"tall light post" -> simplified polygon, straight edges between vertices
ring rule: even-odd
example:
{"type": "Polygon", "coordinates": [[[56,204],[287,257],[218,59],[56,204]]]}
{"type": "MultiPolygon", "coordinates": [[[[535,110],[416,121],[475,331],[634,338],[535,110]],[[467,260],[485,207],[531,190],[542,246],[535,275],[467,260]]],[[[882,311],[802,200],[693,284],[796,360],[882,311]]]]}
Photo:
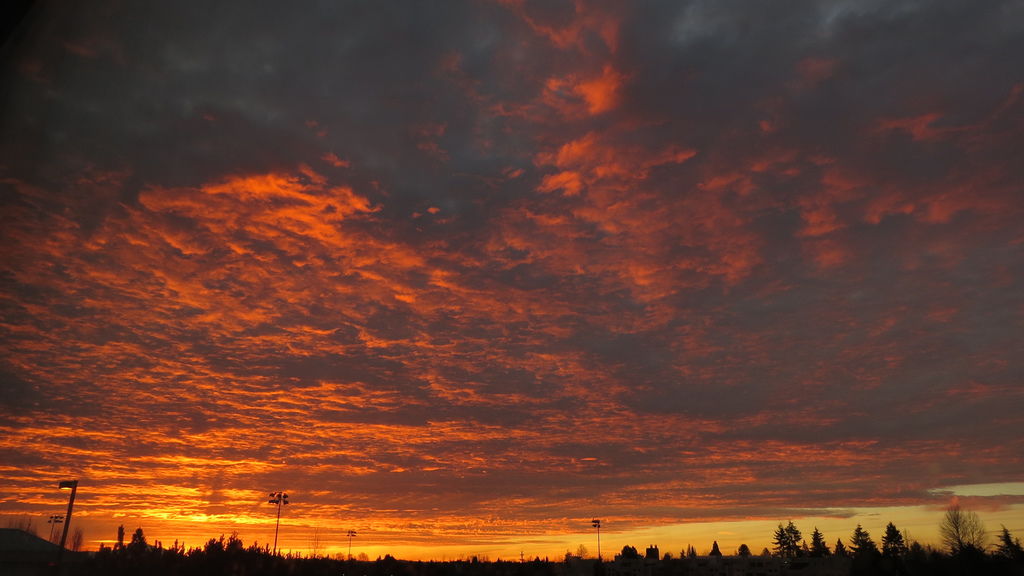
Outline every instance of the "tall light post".
{"type": "Polygon", "coordinates": [[[348,530],[347,534],[348,538],[348,559],[351,560],[352,558],[351,550],[352,544],[352,538],[357,535],[356,531],[352,530],[348,530]]]}
{"type": "Polygon", "coordinates": [[[601,554],[600,535],[601,519],[593,519],[591,525],[597,529],[597,536],[598,558],[599,563],[602,558],[601,554]]]}
{"type": "Polygon", "coordinates": [[[65,547],[68,531],[72,517],[72,510],[76,495],[78,483],[77,479],[73,480],[60,481],[59,485],[59,489],[70,489],[71,493],[69,499],[67,511],[64,520],[64,525],[60,542],[60,548],[62,552],[65,547]]]}
{"type": "Polygon", "coordinates": [[[281,505],[288,505],[288,494],[279,491],[269,493],[270,498],[267,503],[276,504],[277,506],[277,518],[275,528],[275,533],[273,549],[276,556],[277,552],[277,544],[281,510],[281,505]]]}
{"type": "Polygon", "coordinates": [[[67,489],[71,489],[67,511],[64,517],[64,525],[59,547],[57,553],[57,561],[58,565],[62,563],[65,550],[65,546],[69,527],[71,522],[73,506],[77,491],[78,481],[77,479],[74,480],[67,480],[59,482],[59,489],[63,490],[67,489]]]}

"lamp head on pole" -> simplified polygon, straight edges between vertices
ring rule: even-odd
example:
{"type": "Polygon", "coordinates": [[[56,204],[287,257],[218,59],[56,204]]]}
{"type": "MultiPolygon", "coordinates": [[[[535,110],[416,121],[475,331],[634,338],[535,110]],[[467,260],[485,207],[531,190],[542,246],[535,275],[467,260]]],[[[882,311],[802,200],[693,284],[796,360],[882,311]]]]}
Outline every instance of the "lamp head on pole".
{"type": "Polygon", "coordinates": [[[59,489],[76,489],[78,484],[78,479],[72,480],[61,481],[59,484],[59,489]]]}

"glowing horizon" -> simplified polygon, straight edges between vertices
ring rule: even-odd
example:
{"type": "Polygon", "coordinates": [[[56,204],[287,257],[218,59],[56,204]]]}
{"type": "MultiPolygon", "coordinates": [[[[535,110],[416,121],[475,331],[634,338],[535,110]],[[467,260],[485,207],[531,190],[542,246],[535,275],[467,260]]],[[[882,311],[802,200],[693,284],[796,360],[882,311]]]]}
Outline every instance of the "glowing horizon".
{"type": "MultiPolygon", "coordinates": [[[[771,535],[778,524],[794,521],[807,540],[815,528],[822,531],[831,549],[838,538],[848,545],[853,526],[862,525],[878,543],[887,523],[892,522],[913,541],[941,550],[938,526],[946,508],[952,504],[975,505],[994,542],[994,535],[1004,525],[1014,532],[1021,513],[1019,504],[985,509],[983,500],[962,500],[955,496],[947,505],[885,507],[839,510],[814,516],[778,519],[703,520],[684,524],[672,524],[622,529],[616,526],[618,519],[602,518],[602,556],[608,561],[627,544],[641,549],[649,545],[659,546],[662,554],[669,553],[676,557],[691,544],[704,556],[716,541],[725,555],[734,554],[740,544],[747,544],[755,555],[764,548],[772,549],[771,535]]],[[[371,560],[387,555],[406,560],[454,560],[475,557],[492,560],[518,560],[521,552],[526,559],[538,558],[559,561],[566,552],[576,553],[580,544],[586,548],[588,557],[597,557],[596,530],[587,530],[589,518],[568,519],[576,531],[516,533],[513,527],[470,535],[465,531],[442,535],[434,533],[403,534],[403,526],[388,526],[356,521],[347,523],[328,518],[292,517],[292,508],[283,513],[279,543],[282,553],[334,555],[348,555],[347,530],[356,529],[351,551],[354,557],[364,554],[371,560]]],[[[126,542],[137,527],[142,527],[150,544],[158,540],[166,547],[176,542],[188,548],[203,546],[208,539],[237,534],[247,546],[256,543],[269,546],[273,538],[274,507],[267,506],[263,516],[244,518],[227,517],[217,518],[165,517],[158,514],[140,517],[116,516],[101,524],[94,524],[89,517],[84,522],[90,533],[104,532],[106,537],[88,539],[91,550],[103,545],[110,547],[115,543],[116,525],[125,525],[126,542]]],[[[631,520],[625,518],[623,524],[630,526],[631,520]]],[[[76,525],[84,520],[76,515],[76,525]]]]}
{"type": "Polygon", "coordinates": [[[37,527],[63,507],[57,481],[81,479],[74,519],[93,545],[141,526],[149,538],[193,544],[237,531],[246,543],[273,539],[267,493],[283,489],[294,497],[282,516],[282,548],[304,550],[318,527],[328,550],[347,551],[346,530],[358,531],[352,551],[419,558],[557,556],[582,544],[596,554],[588,520],[603,518],[602,554],[656,543],[664,551],[767,546],[774,525],[792,519],[808,534],[817,521],[832,546],[861,522],[877,540],[889,520],[929,545],[943,508],[960,501],[990,525],[1024,532],[1024,420],[1024,187],[1024,77],[1007,54],[1024,53],[1024,16],[1013,2],[946,4],[833,0],[778,7],[717,2],[619,4],[593,0],[456,0],[439,7],[402,0],[384,7],[338,3],[309,13],[273,3],[61,6],[37,1],[0,51],[0,321],[0,520],[33,518],[37,527]]]}

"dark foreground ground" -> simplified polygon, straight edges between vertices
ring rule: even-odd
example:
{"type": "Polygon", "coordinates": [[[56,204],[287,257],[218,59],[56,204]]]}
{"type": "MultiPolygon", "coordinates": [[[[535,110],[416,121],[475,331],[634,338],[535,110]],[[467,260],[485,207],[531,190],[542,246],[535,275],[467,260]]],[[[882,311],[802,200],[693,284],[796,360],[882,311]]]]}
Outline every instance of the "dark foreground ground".
{"type": "Polygon", "coordinates": [[[771,556],[701,556],[659,559],[657,554],[647,557],[616,557],[613,561],[601,562],[568,556],[562,561],[533,560],[524,562],[463,560],[459,561],[404,561],[388,556],[372,561],[345,560],[323,557],[278,556],[257,545],[246,547],[236,537],[212,539],[202,548],[150,546],[140,537],[130,544],[93,552],[61,552],[58,547],[21,531],[3,530],[0,539],[0,576],[181,576],[204,575],[261,576],[636,576],[857,576],[865,575],[896,576],[1024,576],[1024,557],[977,553],[953,556],[933,551],[910,553],[897,557],[884,557],[879,555],[782,558],[771,556]]]}
{"type": "Polygon", "coordinates": [[[969,559],[942,557],[925,558],[922,562],[907,558],[897,562],[880,558],[862,562],[855,559],[825,559],[821,562],[767,558],[742,559],[735,557],[661,560],[636,564],[616,562],[597,563],[591,560],[510,562],[506,561],[488,562],[454,561],[440,562],[404,561],[388,557],[367,562],[317,558],[292,558],[244,553],[211,555],[205,554],[135,558],[124,555],[96,553],[66,557],[60,566],[54,562],[0,563],[0,574],[7,576],[110,576],[133,575],[156,576],[217,575],[259,576],[620,576],[841,576],[875,575],[914,576],[918,575],[955,576],[1024,576],[1024,562],[988,557],[969,559]]]}

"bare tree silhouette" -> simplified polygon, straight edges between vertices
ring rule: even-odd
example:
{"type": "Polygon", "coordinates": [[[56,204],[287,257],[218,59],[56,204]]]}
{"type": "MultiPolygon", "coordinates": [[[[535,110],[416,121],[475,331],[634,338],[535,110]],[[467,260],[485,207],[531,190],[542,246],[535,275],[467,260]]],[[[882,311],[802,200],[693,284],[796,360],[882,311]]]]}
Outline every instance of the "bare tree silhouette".
{"type": "Polygon", "coordinates": [[[939,532],[943,545],[954,555],[973,552],[981,552],[985,550],[987,537],[984,525],[976,513],[962,510],[957,504],[947,509],[939,528],[939,532]]]}

